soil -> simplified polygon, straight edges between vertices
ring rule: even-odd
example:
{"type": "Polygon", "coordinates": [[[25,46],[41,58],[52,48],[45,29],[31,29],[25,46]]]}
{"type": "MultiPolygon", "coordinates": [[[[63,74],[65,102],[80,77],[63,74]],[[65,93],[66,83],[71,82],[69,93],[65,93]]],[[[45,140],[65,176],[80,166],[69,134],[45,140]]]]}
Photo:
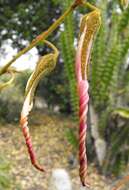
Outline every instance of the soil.
{"type": "MultiPolygon", "coordinates": [[[[80,185],[81,187],[80,180],[78,174],[78,170],[79,168],[77,160],[77,152],[73,147],[68,141],[66,134],[66,129],[71,128],[77,127],[75,123],[70,118],[62,117],[57,115],[49,114],[39,112],[35,112],[31,115],[31,119],[29,123],[30,127],[30,132],[32,137],[33,143],[34,148],[37,154],[37,158],[41,164],[45,167],[46,171],[44,174],[36,170],[31,164],[29,159],[27,150],[21,130],[18,125],[6,124],[6,127],[3,125],[0,126],[0,153],[4,151],[4,153],[11,164],[11,174],[13,177],[12,182],[13,186],[12,186],[11,190],[48,190],[49,183],[52,170],[56,168],[62,168],[67,170],[69,174],[72,181],[74,190],[80,190],[80,185]]],[[[110,181],[103,176],[99,175],[96,168],[92,165],[88,165],[88,173],[91,186],[90,190],[111,190],[110,181]]]]}

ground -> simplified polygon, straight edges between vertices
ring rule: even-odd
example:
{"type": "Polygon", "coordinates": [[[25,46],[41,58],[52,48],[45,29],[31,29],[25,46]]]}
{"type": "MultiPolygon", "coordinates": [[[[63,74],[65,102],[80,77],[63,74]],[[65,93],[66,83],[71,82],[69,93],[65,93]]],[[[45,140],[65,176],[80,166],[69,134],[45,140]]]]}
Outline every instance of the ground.
{"type": "MultiPolygon", "coordinates": [[[[11,173],[13,176],[13,186],[11,190],[48,190],[48,184],[50,179],[51,173],[54,168],[62,168],[66,169],[69,173],[73,184],[74,190],[80,190],[80,182],[78,174],[78,162],[73,165],[70,164],[70,159],[73,154],[73,147],[68,141],[65,133],[67,128],[77,127],[75,123],[68,118],[55,115],[48,114],[39,112],[34,112],[32,115],[30,122],[30,132],[32,136],[33,142],[34,147],[37,154],[38,159],[45,168],[47,173],[42,173],[33,168],[30,162],[22,133],[20,128],[18,125],[6,124],[6,127],[1,125],[0,130],[0,149],[6,153],[7,159],[12,163],[11,168],[11,173]]],[[[100,176],[97,171],[93,165],[89,165],[88,171],[89,175],[90,181],[93,190],[108,190],[110,189],[109,185],[109,181],[104,176],[100,176]]]]}

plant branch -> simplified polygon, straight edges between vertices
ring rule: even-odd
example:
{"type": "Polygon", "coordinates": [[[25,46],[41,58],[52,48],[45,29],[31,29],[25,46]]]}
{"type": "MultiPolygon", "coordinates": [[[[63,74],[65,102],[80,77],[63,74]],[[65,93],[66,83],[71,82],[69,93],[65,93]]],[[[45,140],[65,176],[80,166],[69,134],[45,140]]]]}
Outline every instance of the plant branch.
{"type": "Polygon", "coordinates": [[[85,3],[84,0],[75,0],[75,1],[72,6],[74,7],[72,8],[76,8],[76,7],[84,4],[85,3]]]}
{"type": "Polygon", "coordinates": [[[4,74],[7,70],[12,64],[13,63],[20,57],[27,52],[37,45],[42,41],[43,41],[58,27],[71,12],[78,6],[83,4],[84,2],[84,0],[75,0],[75,1],[64,13],[61,17],[58,17],[60,18],[56,20],[48,29],[48,30],[45,31],[36,37],[29,45],[29,46],[20,51],[19,52],[19,53],[10,60],[5,66],[0,69],[0,75],[4,74]]]}
{"type": "Polygon", "coordinates": [[[83,6],[85,6],[92,10],[95,10],[100,12],[100,9],[96,7],[90,3],[86,2],[83,1],[83,6]]]}

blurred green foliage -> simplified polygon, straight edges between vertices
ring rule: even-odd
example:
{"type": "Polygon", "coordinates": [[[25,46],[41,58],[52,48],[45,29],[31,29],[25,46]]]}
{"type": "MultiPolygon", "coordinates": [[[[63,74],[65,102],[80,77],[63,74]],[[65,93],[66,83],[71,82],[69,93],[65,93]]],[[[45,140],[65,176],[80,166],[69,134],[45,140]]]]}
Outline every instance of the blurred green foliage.
{"type": "Polygon", "coordinates": [[[37,2],[36,0],[18,0],[6,1],[0,0],[0,16],[1,14],[0,21],[0,43],[7,39],[12,39],[14,47],[20,48],[24,46],[23,45],[22,41],[25,40],[30,41],[43,31],[47,29],[53,21],[53,19],[55,19],[59,16],[60,12],[60,11],[57,6],[52,2],[54,1],[48,1],[42,0],[37,2]]]}
{"type": "Polygon", "coordinates": [[[65,113],[71,113],[71,108],[69,100],[70,95],[69,94],[67,83],[67,79],[63,72],[62,71],[63,67],[62,63],[58,63],[56,68],[49,76],[44,78],[39,84],[39,88],[37,90],[37,95],[44,98],[47,103],[48,107],[53,109],[54,107],[54,106],[58,105],[59,107],[60,112],[65,113]]]}
{"type": "MultiPolygon", "coordinates": [[[[70,101],[72,106],[72,110],[74,114],[75,118],[77,118],[78,114],[78,102],[77,89],[75,75],[75,68],[73,63],[75,62],[75,49],[74,45],[75,35],[75,25],[74,18],[76,16],[71,13],[65,20],[63,27],[62,25],[63,31],[61,31],[60,40],[61,51],[64,62],[64,69],[66,76],[68,80],[68,83],[70,95],[70,101]]],[[[60,1],[61,6],[62,4],[63,10],[62,9],[63,13],[72,3],[74,1],[70,0],[66,0],[64,1],[60,1]]]]}
{"type": "Polygon", "coordinates": [[[1,190],[6,189],[4,190],[9,190],[11,186],[11,175],[9,173],[10,169],[10,165],[8,161],[1,155],[0,158],[0,188],[1,190]]]}
{"type": "Polygon", "coordinates": [[[76,150],[78,146],[77,135],[76,137],[75,130],[73,129],[68,128],[68,130],[67,128],[65,134],[68,141],[74,148],[76,150]]]}
{"type": "MultiPolygon", "coordinates": [[[[0,121],[3,122],[18,122],[20,117],[20,112],[22,107],[24,94],[25,87],[28,79],[31,72],[29,71],[25,71],[27,72],[17,75],[15,80],[13,84],[7,88],[3,90],[0,94],[0,121]]],[[[5,78],[7,77],[3,75],[1,79],[1,81],[8,80],[5,78]]]]}

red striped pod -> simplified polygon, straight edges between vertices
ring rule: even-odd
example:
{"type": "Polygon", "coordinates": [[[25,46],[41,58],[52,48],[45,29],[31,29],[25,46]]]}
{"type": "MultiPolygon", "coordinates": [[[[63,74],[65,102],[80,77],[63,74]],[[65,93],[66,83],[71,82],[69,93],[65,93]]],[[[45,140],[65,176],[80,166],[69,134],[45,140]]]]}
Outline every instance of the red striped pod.
{"type": "Polygon", "coordinates": [[[43,172],[44,171],[45,171],[42,166],[40,166],[37,162],[36,155],[34,151],[30,135],[29,131],[28,122],[28,117],[29,113],[31,110],[33,106],[33,102],[32,104],[30,104],[31,92],[31,90],[26,97],[23,105],[21,116],[20,122],[23,134],[25,138],[26,143],[28,150],[28,152],[30,156],[30,158],[32,165],[34,165],[36,169],[37,169],[43,172]]]}
{"type": "Polygon", "coordinates": [[[79,133],[79,153],[80,171],[79,169],[80,177],[83,186],[89,186],[89,184],[87,178],[87,165],[86,146],[86,140],[87,122],[88,104],[89,100],[88,87],[89,89],[88,78],[88,67],[90,59],[91,51],[94,37],[101,23],[100,13],[97,9],[82,18],[80,29],[80,33],[77,51],[76,56],[76,74],[78,90],[79,100],[79,116],[80,120],[79,133]]]}
{"type": "Polygon", "coordinates": [[[27,83],[26,89],[25,98],[21,114],[21,117],[20,122],[23,134],[25,138],[26,143],[31,162],[35,168],[43,172],[44,171],[45,171],[43,167],[37,162],[36,155],[34,151],[30,135],[29,130],[28,123],[28,119],[29,113],[33,107],[33,101],[35,93],[35,91],[39,82],[41,78],[47,75],[55,68],[57,59],[58,57],[58,51],[54,45],[47,41],[45,41],[46,44],[51,47],[54,51],[53,53],[50,53],[41,57],[38,62],[34,71],[30,77],[27,83]]]}

